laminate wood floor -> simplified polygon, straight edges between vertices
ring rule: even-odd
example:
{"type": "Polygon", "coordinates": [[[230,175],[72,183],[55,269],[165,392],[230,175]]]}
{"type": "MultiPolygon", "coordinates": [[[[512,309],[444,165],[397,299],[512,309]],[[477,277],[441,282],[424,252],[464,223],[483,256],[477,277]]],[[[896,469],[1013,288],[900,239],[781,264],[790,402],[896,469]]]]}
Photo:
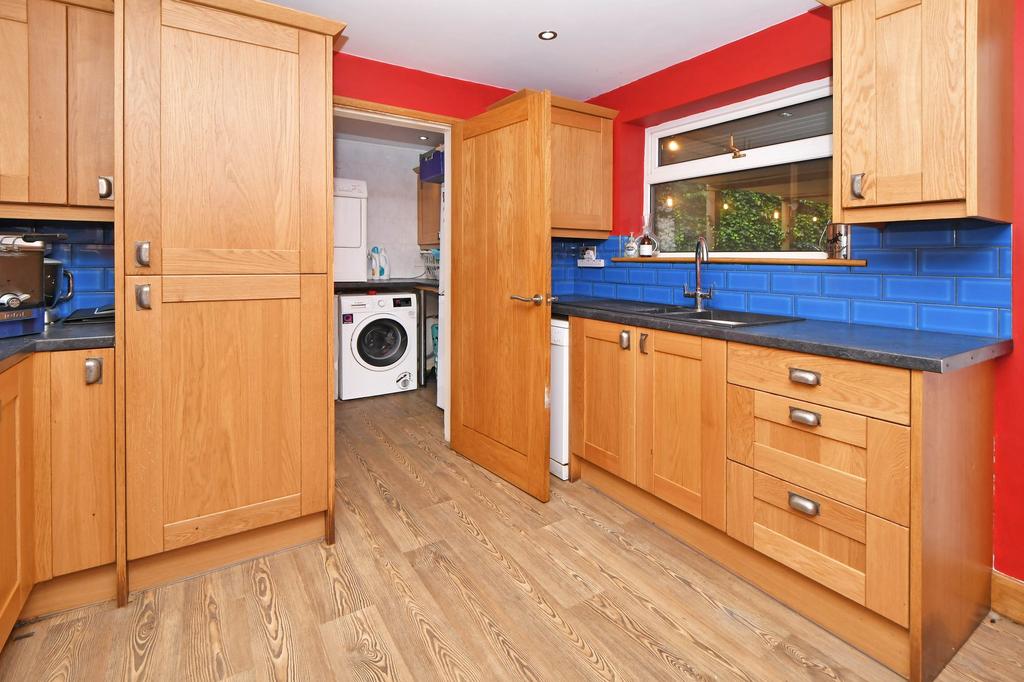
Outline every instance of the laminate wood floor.
{"type": "MultiPolygon", "coordinates": [[[[107,604],[74,610],[17,628],[0,656],[0,680],[29,680],[598,680],[738,679],[743,680],[896,680],[896,675],[586,485],[554,482],[551,502],[543,506],[449,450],[441,438],[441,413],[433,406],[431,390],[338,404],[336,546],[311,544],[134,595],[126,609],[107,604]]],[[[943,674],[941,680],[1024,680],[1024,627],[999,618],[983,624],[943,674]]]]}

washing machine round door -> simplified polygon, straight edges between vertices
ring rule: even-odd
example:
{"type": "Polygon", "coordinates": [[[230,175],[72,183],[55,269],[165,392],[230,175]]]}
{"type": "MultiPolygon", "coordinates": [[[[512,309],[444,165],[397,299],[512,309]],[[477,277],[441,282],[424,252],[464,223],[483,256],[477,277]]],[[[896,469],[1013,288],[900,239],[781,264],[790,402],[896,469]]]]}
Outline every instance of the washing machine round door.
{"type": "Polygon", "coordinates": [[[384,370],[400,362],[406,354],[409,343],[409,337],[403,325],[394,317],[381,315],[372,317],[363,324],[354,337],[353,344],[356,356],[363,365],[370,369],[384,370]]]}

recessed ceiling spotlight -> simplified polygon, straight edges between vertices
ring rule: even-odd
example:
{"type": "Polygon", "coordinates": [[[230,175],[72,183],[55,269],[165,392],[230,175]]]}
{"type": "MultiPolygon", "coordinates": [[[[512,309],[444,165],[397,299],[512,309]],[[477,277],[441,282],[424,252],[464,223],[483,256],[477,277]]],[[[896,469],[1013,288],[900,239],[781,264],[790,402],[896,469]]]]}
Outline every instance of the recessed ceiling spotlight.
{"type": "Polygon", "coordinates": [[[419,138],[422,141],[426,141],[429,139],[428,136],[422,135],[420,135],[419,138]]]}
{"type": "Polygon", "coordinates": [[[555,39],[558,35],[556,31],[550,30],[546,30],[538,33],[538,38],[545,41],[549,41],[555,39]]]}

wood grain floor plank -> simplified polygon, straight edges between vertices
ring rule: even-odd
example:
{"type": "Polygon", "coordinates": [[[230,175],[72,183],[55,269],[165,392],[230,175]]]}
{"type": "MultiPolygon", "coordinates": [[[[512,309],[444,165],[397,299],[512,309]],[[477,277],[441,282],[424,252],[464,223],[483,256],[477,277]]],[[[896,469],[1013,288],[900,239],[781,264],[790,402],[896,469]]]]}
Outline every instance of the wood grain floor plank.
{"type": "MultiPolygon", "coordinates": [[[[0,682],[48,680],[337,680],[657,680],[680,679],[787,680],[897,680],[893,673],[586,484],[552,481],[552,501],[544,506],[450,450],[442,438],[440,413],[430,390],[337,404],[336,545],[311,544],[133,595],[126,609],[97,604],[18,626],[0,654],[0,682]]],[[[1024,680],[1024,626],[995,616],[982,624],[939,678],[942,682],[1024,680]]]]}

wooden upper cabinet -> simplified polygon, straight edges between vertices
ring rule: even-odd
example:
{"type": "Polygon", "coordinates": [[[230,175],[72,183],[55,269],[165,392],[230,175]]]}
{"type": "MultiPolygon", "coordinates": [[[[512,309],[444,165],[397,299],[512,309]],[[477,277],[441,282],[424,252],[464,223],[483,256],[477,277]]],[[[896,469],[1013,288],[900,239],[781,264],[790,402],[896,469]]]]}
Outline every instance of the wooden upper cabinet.
{"type": "Polygon", "coordinates": [[[125,38],[130,48],[125,50],[125,226],[127,270],[130,274],[326,273],[330,200],[330,84],[331,36],[268,20],[174,0],[139,0],[126,11],[125,38]],[[149,266],[136,256],[135,243],[149,242],[149,266]]]}
{"type": "MultiPolygon", "coordinates": [[[[551,100],[549,145],[551,164],[551,224],[553,236],[602,238],[608,236],[612,228],[612,123],[618,112],[611,109],[558,96],[552,95],[551,100]]],[[[532,90],[522,90],[491,105],[491,109],[521,97],[532,90]]]]}
{"type": "Polygon", "coordinates": [[[101,199],[99,177],[113,178],[114,171],[114,19],[111,13],[70,5],[67,9],[67,104],[68,112],[67,127],[68,203],[77,206],[113,206],[113,195],[101,199]]]}
{"type": "Polygon", "coordinates": [[[6,0],[0,4],[0,82],[0,202],[58,204],[67,203],[66,121],[67,117],[66,86],[66,6],[49,0],[6,0]]]}
{"type": "Polygon", "coordinates": [[[442,185],[439,183],[425,182],[417,177],[418,220],[417,227],[418,243],[420,247],[440,246],[441,203],[442,185]]]}
{"type": "Polygon", "coordinates": [[[975,217],[1008,222],[1011,216],[1011,73],[1012,5],[1002,0],[849,0],[833,8],[834,84],[834,212],[836,221],[849,222],[975,217]]]}

